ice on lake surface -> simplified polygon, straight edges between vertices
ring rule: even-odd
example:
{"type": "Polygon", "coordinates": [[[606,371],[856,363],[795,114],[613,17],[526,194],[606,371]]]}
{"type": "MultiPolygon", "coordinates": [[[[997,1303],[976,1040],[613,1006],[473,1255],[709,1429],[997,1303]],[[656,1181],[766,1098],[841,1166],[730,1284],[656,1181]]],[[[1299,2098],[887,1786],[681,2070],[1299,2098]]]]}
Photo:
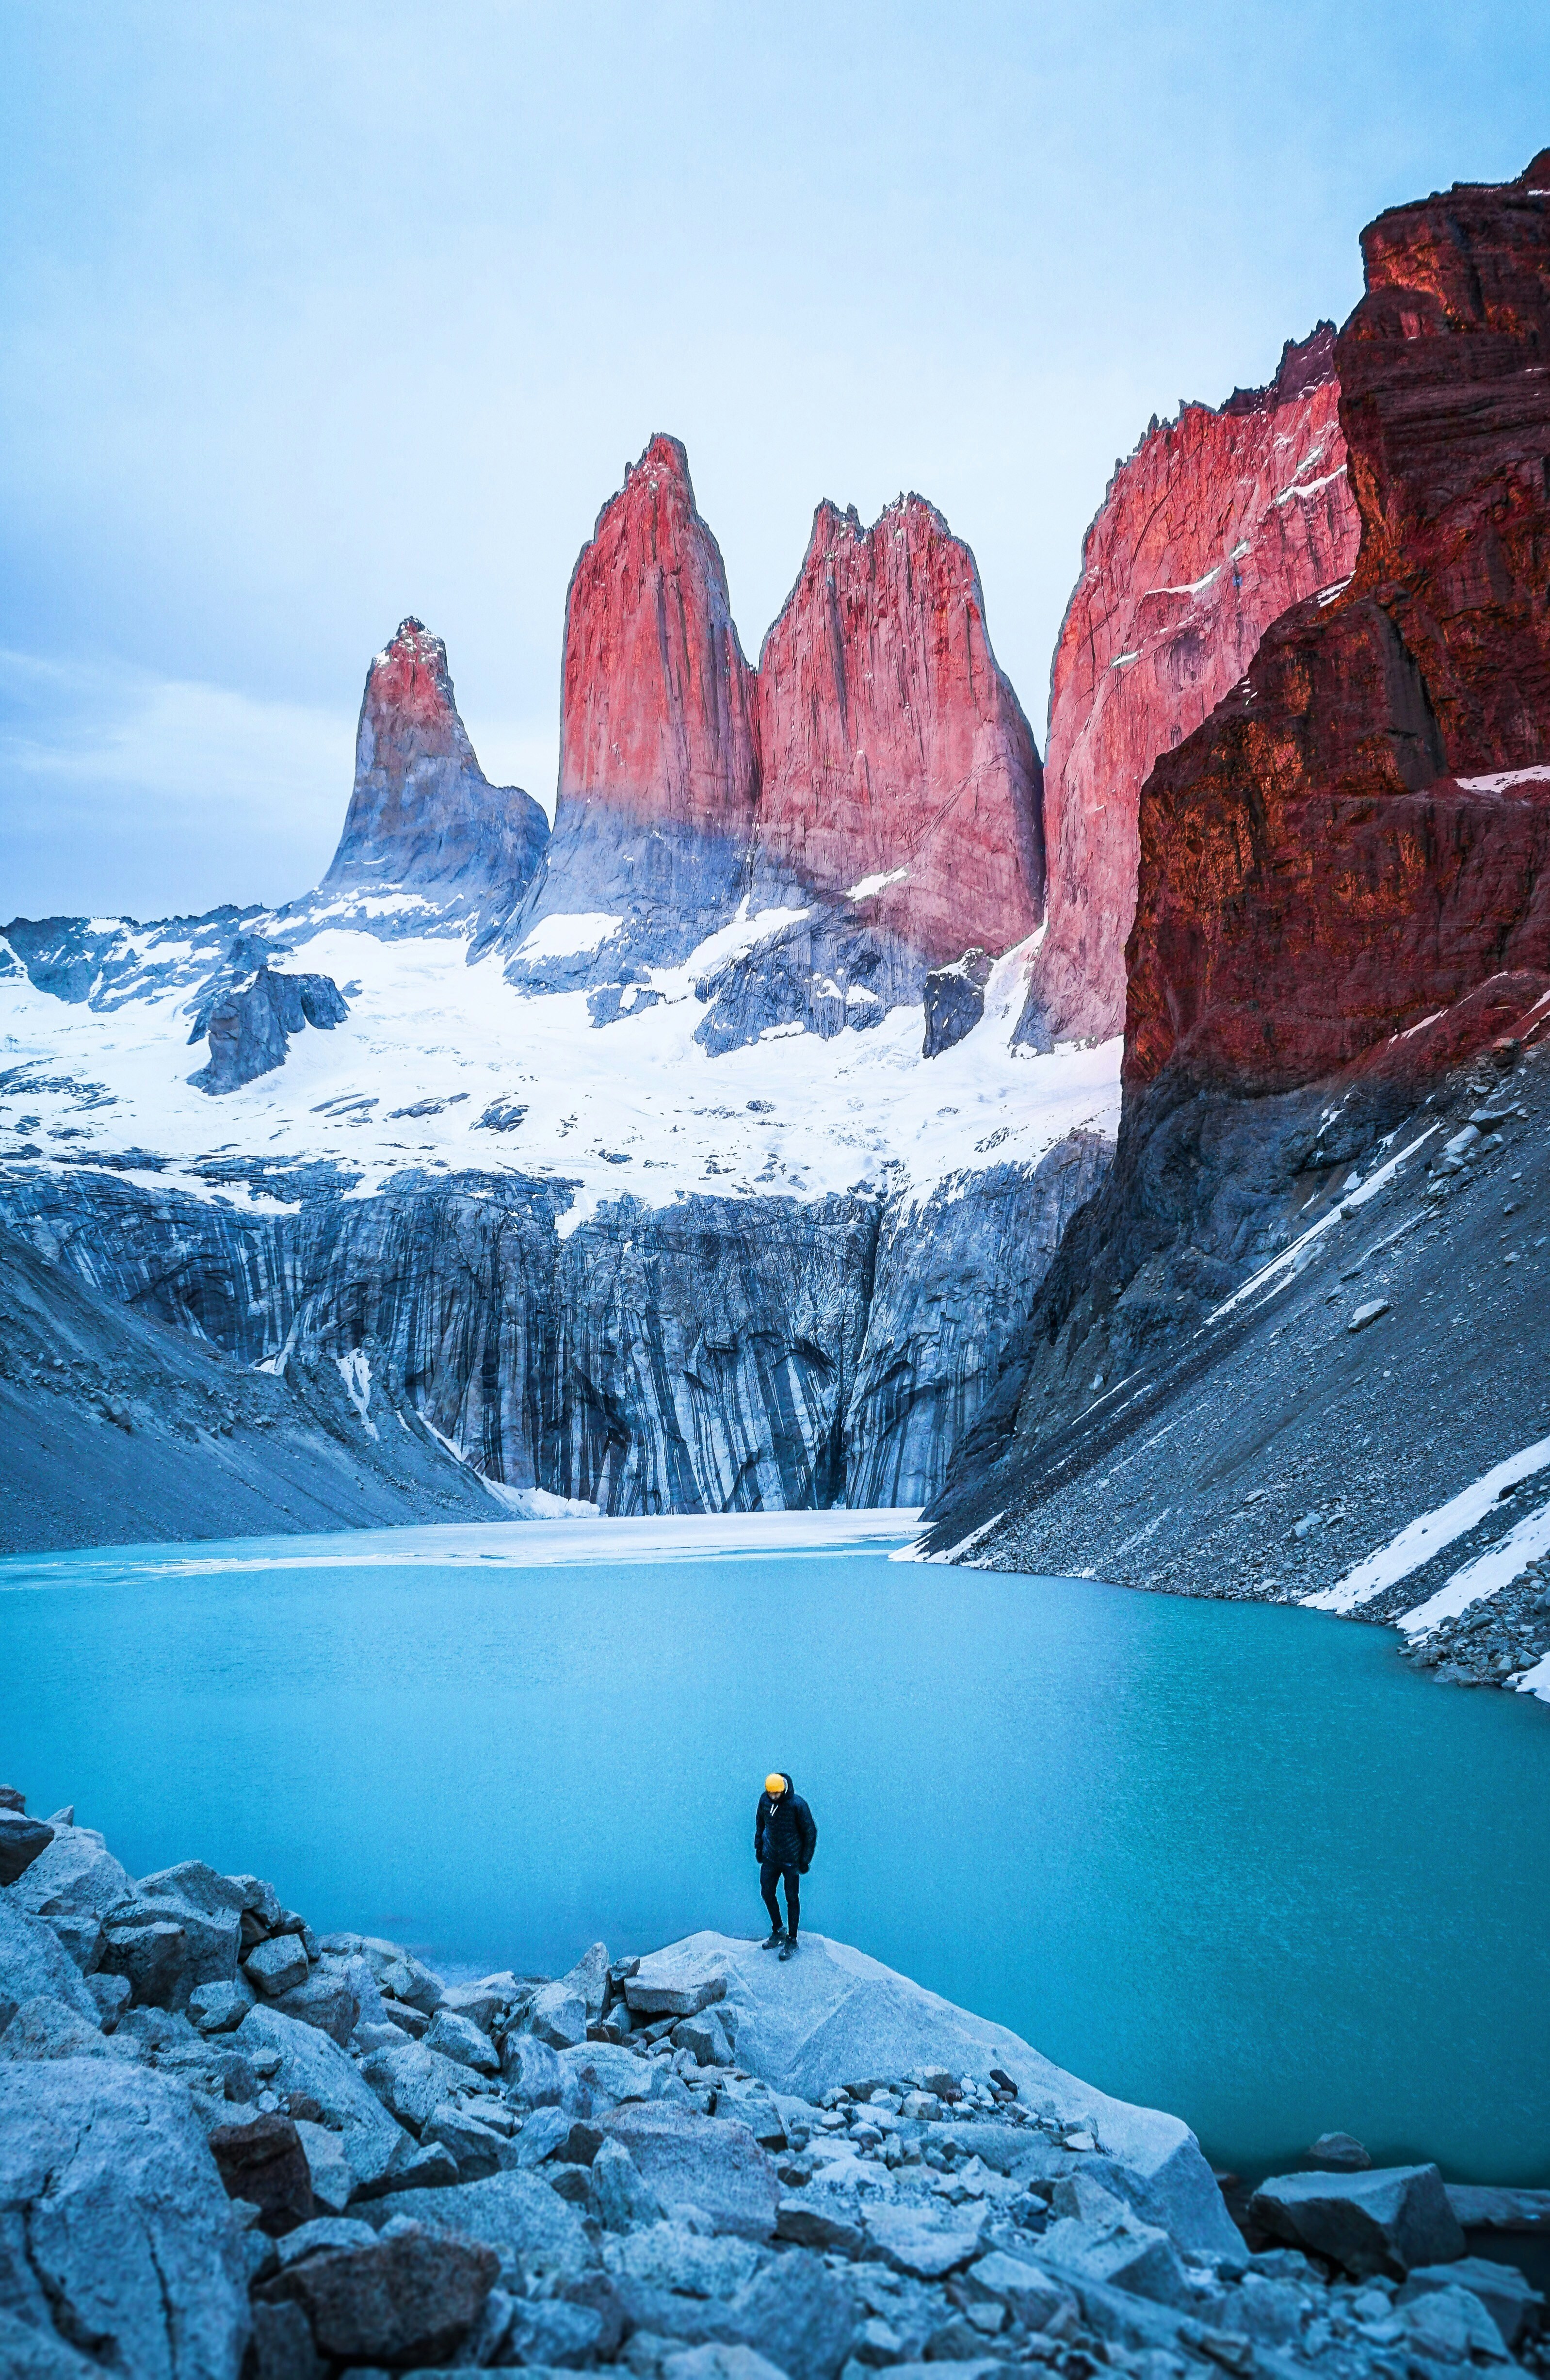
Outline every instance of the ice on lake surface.
{"type": "Polygon", "coordinates": [[[1455,2179],[1550,2181],[1549,1722],[1526,1697],[1449,1690],[1404,1668],[1390,1633],[1300,1609],[1146,1596],[1101,1585],[898,1562],[907,1515],[821,1513],[539,1523],[17,1558],[0,1570],[0,1765],[42,1812],[71,1800],[137,1875],[188,1856],[265,1875],[315,1925],[396,1936],[451,1971],[560,1970],[599,1934],[616,1955],[706,1928],[763,1933],[751,1841],[757,1785],[771,1767],[791,1770],[820,1825],[804,1918],[1023,2036],[1104,2091],[1184,2115],[1214,2160],[1251,2173],[1278,2165],[1326,2129],[1351,2130],[1381,2158],[1435,2155],[1455,2179]]]}

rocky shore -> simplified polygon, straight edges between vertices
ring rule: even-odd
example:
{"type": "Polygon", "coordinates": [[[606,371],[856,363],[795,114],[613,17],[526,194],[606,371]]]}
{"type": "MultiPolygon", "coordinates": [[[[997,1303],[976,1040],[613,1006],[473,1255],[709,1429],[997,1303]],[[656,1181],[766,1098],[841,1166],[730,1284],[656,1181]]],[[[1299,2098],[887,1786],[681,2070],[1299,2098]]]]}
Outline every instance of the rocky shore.
{"type": "Polygon", "coordinates": [[[1356,2143],[1326,2137],[1300,2171],[1227,2197],[1180,2119],[1110,2099],[1051,2065],[1015,2035],[945,2002],[847,1946],[811,1937],[790,1963],[712,1933],[624,1959],[597,1942],[567,1974],[442,1979],[403,1945],[343,1931],[319,1936],[261,1879],[188,1862],[136,1881],[70,1810],[42,1820],[0,1790],[0,2369],[9,2380],[297,2380],[454,2367],[587,2371],[617,2364],[640,2380],[847,2380],[951,2362],[980,2380],[1011,2364],[1089,2379],[1103,2366],[1156,2380],[1309,2371],[1414,2380],[1471,2369],[1549,2371],[1538,2297],[1513,2263],[1470,2252],[1514,2230],[1550,2229],[1550,2192],[1447,2190],[1434,2166],[1372,2172],[1356,2143]]]}

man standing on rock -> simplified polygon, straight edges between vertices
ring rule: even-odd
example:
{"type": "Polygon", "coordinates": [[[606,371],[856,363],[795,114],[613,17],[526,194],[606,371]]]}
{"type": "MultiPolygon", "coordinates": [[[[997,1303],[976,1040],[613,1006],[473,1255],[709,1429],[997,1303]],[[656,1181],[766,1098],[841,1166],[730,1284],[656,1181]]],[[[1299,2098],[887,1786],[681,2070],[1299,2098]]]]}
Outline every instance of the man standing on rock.
{"type": "Polygon", "coordinates": [[[795,1793],[790,1774],[770,1773],[758,1801],[756,1814],[755,1855],[759,1864],[761,1894],[771,1922],[771,1931],[762,1948],[779,1949],[782,1962],[797,1950],[800,1909],[798,1878],[808,1871],[816,1848],[817,1828],[807,1803],[795,1793]],[[777,1890],[784,1878],[788,1925],[783,1935],[777,1890]]]}

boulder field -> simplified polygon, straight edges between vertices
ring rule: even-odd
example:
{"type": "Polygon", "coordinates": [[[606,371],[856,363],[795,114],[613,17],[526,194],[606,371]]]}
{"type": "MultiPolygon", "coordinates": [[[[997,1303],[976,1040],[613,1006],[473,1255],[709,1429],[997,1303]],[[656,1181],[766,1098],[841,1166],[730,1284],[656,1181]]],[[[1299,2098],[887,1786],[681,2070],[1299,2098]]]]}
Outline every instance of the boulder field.
{"type": "MultiPolygon", "coordinates": [[[[1432,2165],[1372,2172],[1358,2144],[1332,2135],[1309,2154],[1320,2168],[1261,2182],[1240,2229],[1185,2124],[1108,2098],[1051,2065],[1018,2037],[944,2001],[851,1948],[813,1936],[790,1962],[714,1933],[624,1959],[596,1943],[558,1979],[509,1971],[449,1982],[402,1944],[344,1931],[319,1935],[261,1879],[187,1862],[136,1882],[72,1810],[31,1820],[18,1791],[0,1788],[0,2370],[18,2380],[290,2380],[448,2368],[625,2369],[640,2380],[828,2380],[952,2362],[977,2378],[1034,2365],[1086,2380],[1101,2366],[1173,2380],[1191,2373],[1396,2374],[1483,2367],[1540,2370],[1540,2299],[1512,2265],[1469,2253],[1457,2206],[1432,2165]]],[[[1550,2194],[1513,2192],[1507,2220],[1540,2219],[1550,2194]]]]}

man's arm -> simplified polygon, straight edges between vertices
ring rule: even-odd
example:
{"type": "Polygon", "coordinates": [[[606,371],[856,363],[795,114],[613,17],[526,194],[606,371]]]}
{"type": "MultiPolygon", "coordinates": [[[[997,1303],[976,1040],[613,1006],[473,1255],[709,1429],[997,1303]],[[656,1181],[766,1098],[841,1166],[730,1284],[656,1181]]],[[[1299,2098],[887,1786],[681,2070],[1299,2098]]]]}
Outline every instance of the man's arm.
{"type": "Polygon", "coordinates": [[[754,1842],[755,1858],[762,1863],[765,1808],[764,1798],[762,1794],[756,1807],[756,1824],[754,1842]]]}
{"type": "Polygon", "coordinates": [[[801,1854],[801,1869],[805,1872],[810,1864],[816,1850],[817,1829],[809,1807],[804,1800],[799,1806],[798,1817],[801,1854]]]}

